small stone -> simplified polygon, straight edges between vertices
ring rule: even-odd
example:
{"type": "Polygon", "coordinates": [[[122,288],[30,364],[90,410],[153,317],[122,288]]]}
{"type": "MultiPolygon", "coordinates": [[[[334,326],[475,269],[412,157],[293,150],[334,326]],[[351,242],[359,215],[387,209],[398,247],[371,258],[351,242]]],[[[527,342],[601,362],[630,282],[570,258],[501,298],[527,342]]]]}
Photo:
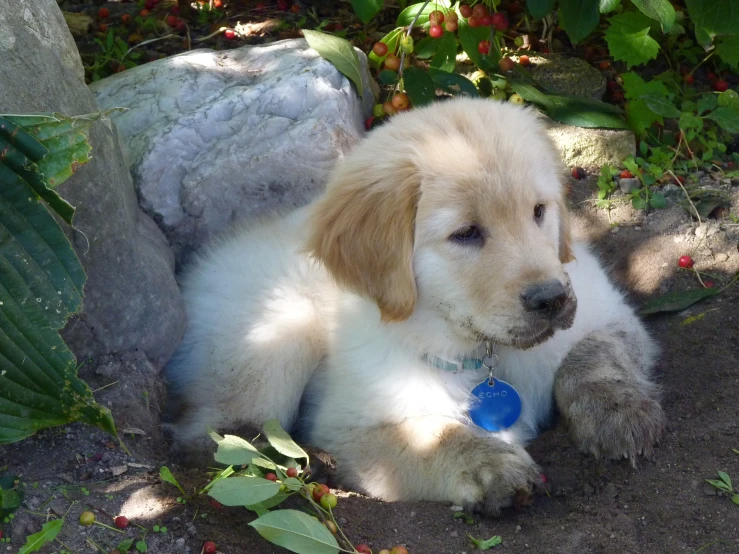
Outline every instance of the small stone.
{"type": "Polygon", "coordinates": [[[456,538],[457,536],[458,538],[458,532],[455,530],[450,533],[450,537],[456,538]]]}
{"type": "Polygon", "coordinates": [[[516,525],[515,530],[516,532],[520,532],[521,531],[521,527],[520,525],[516,525]]]}
{"type": "Polygon", "coordinates": [[[113,475],[114,476],[118,476],[128,471],[128,466],[126,465],[120,465],[122,466],[117,466],[111,467],[111,471],[113,475]]]}
{"type": "Polygon", "coordinates": [[[620,178],[619,181],[619,185],[622,191],[627,194],[635,190],[641,189],[641,183],[638,178],[620,178]]]}
{"type": "Polygon", "coordinates": [[[614,234],[619,232],[620,228],[621,227],[616,226],[611,229],[611,233],[613,233],[614,234]]]}
{"type": "Polygon", "coordinates": [[[463,507],[458,505],[452,505],[451,507],[450,505],[450,510],[454,512],[458,512],[463,511],[463,507]]]}
{"type": "Polygon", "coordinates": [[[679,186],[670,183],[663,186],[662,189],[663,194],[667,195],[671,195],[675,194],[680,193],[682,192],[679,186]]]}
{"type": "Polygon", "coordinates": [[[724,253],[717,253],[715,256],[715,261],[720,263],[723,262],[727,261],[729,257],[728,254],[724,253]]]}
{"type": "Polygon", "coordinates": [[[639,226],[635,226],[634,229],[636,231],[640,231],[641,229],[641,227],[639,226]]]}

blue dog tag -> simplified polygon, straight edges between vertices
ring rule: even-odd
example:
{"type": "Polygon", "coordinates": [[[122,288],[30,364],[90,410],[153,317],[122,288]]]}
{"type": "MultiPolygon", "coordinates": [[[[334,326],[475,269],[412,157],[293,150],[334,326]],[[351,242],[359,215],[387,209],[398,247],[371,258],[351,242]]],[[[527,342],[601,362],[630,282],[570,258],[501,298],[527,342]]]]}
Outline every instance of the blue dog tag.
{"type": "Polygon", "coordinates": [[[470,419],[478,426],[487,431],[495,432],[504,430],[515,424],[521,414],[522,406],[520,395],[512,385],[501,380],[489,377],[473,389],[471,393],[475,398],[469,412],[470,419]]]}

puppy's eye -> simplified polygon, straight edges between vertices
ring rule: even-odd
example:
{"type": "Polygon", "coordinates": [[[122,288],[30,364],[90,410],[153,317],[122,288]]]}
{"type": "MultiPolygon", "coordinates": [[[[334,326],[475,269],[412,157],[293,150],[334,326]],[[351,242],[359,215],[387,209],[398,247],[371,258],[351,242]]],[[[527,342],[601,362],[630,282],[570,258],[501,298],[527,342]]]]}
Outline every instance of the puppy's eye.
{"type": "Polygon", "coordinates": [[[479,244],[482,240],[482,234],[477,226],[472,225],[463,227],[454,232],[449,238],[455,242],[466,244],[479,244]]]}
{"type": "Polygon", "coordinates": [[[544,215],[545,211],[545,206],[542,204],[537,204],[534,208],[534,217],[536,221],[536,222],[540,222],[542,219],[544,215]]]}

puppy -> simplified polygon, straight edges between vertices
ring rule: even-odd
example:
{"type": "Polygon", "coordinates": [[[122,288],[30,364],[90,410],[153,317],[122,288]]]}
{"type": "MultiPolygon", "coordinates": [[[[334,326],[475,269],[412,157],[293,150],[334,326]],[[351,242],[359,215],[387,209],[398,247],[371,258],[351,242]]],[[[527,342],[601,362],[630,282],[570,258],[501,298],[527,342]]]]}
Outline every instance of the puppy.
{"type": "Polygon", "coordinates": [[[538,467],[523,447],[558,408],[578,448],[600,457],[632,459],[650,453],[663,428],[664,417],[650,373],[657,351],[646,331],[585,244],[571,244],[559,159],[534,110],[488,100],[456,99],[398,115],[372,133],[336,167],[325,192],[315,203],[281,218],[233,231],[204,251],[184,277],[182,287],[189,319],[186,336],[166,370],[171,396],[180,413],[171,428],[176,443],[185,448],[203,448],[208,426],[223,432],[246,424],[256,426],[273,417],[303,440],[334,454],[342,483],[385,500],[448,501],[494,514],[538,480],[538,467]]]}

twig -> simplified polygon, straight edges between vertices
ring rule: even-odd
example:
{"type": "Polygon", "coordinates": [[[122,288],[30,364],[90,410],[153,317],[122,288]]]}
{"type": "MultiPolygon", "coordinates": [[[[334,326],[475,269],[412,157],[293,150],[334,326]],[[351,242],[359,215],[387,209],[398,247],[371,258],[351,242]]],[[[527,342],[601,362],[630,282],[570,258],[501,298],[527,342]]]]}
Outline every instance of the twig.
{"type": "MultiPolygon", "coordinates": [[[[410,36],[412,32],[413,28],[423,11],[430,2],[430,0],[426,0],[419,10],[407,29],[406,36],[410,36]]],[[[398,70],[398,81],[396,85],[396,90],[402,80],[402,78],[404,67],[404,62],[406,54],[401,45],[401,55],[400,64],[398,70]]]]}
{"type": "Polygon", "coordinates": [[[684,193],[688,201],[694,210],[700,226],[702,225],[702,221],[695,205],[686,190],[681,181],[677,177],[671,169],[667,171],[673,178],[676,183],[680,186],[684,193]]]}
{"type": "Polygon", "coordinates": [[[115,381],[115,382],[110,383],[92,391],[93,394],[99,391],[119,383],[119,381],[115,381]]]}
{"type": "Polygon", "coordinates": [[[174,37],[175,38],[179,38],[179,34],[171,33],[170,34],[155,38],[146,40],[139,43],[129,48],[127,52],[123,55],[120,61],[122,63],[125,59],[129,53],[130,53],[135,49],[141,46],[151,43],[170,38],[174,37]]]}

